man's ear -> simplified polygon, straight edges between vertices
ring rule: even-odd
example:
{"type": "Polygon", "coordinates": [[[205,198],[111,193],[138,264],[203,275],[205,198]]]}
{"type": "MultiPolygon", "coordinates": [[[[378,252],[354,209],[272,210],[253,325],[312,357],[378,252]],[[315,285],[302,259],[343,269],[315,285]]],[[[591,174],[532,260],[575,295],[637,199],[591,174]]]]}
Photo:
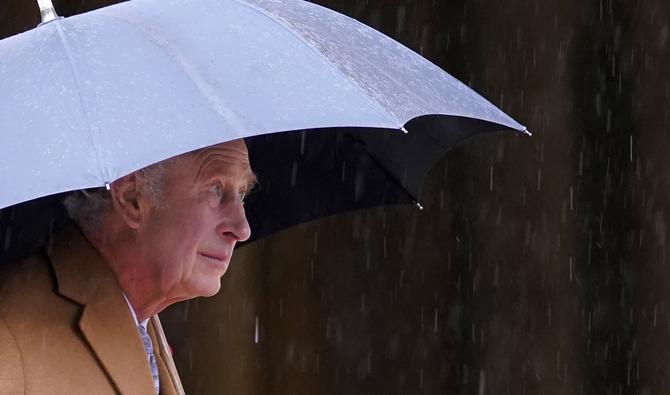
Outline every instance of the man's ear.
{"type": "Polygon", "coordinates": [[[136,171],[113,182],[110,189],[114,211],[120,215],[128,226],[133,229],[137,229],[140,225],[142,221],[142,215],[143,211],[140,205],[140,198],[139,194],[140,186],[140,181],[136,171]]]}

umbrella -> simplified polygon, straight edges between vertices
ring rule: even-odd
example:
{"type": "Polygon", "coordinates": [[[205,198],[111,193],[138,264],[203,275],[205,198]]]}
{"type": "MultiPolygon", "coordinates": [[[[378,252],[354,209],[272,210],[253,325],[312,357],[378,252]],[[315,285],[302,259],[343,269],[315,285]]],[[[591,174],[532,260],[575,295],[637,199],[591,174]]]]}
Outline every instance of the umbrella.
{"type": "MultiPolygon", "coordinates": [[[[260,174],[264,188],[248,206],[257,237],[305,220],[350,209],[415,201],[424,174],[433,162],[454,143],[483,132],[510,130],[523,134],[526,129],[476,93],[416,53],[380,33],[352,19],[309,2],[297,0],[133,0],[68,18],[57,18],[49,0],[40,0],[44,23],[32,30],[0,41],[0,208],[73,190],[106,186],[117,178],[158,161],[196,149],[242,137],[249,142],[254,169],[260,174]],[[276,220],[270,219],[279,201],[293,209],[276,220]],[[291,189],[305,200],[290,200],[291,189]],[[264,174],[278,176],[266,180],[264,174]]],[[[0,221],[21,222],[4,214],[0,221]]],[[[22,210],[36,216],[34,208],[22,210]]]]}

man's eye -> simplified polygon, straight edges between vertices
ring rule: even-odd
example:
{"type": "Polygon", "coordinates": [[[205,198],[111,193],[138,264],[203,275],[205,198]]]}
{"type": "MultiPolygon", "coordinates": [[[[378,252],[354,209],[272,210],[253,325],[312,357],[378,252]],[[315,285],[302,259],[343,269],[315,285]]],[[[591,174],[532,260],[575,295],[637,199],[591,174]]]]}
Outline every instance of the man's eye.
{"type": "MultiPolygon", "coordinates": [[[[216,199],[222,200],[224,197],[224,190],[222,185],[220,184],[215,184],[210,187],[210,191],[218,198],[216,199]]],[[[238,193],[239,198],[242,203],[244,203],[245,198],[248,196],[249,192],[250,192],[248,188],[242,188],[238,193]]]]}
{"type": "Polygon", "coordinates": [[[218,197],[222,197],[223,195],[223,190],[220,184],[216,184],[211,187],[211,191],[218,197]]]}

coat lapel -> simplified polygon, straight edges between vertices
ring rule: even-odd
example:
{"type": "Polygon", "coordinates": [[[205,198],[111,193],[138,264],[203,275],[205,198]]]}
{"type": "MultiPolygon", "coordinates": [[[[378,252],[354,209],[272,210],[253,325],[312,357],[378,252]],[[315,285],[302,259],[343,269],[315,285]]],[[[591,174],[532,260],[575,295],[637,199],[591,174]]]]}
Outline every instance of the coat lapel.
{"type": "Polygon", "coordinates": [[[161,395],[184,395],[184,391],[171,354],[158,316],[156,315],[150,320],[148,330],[154,346],[154,351],[159,371],[160,383],[160,391],[161,395]]]}
{"type": "Polygon", "coordinates": [[[83,312],[79,321],[79,326],[86,341],[94,352],[103,368],[117,389],[122,394],[153,394],[153,385],[145,351],[120,287],[111,269],[105,264],[103,259],[78,230],[73,226],[54,237],[48,252],[56,275],[58,290],[62,295],[82,305],[83,312]]]}

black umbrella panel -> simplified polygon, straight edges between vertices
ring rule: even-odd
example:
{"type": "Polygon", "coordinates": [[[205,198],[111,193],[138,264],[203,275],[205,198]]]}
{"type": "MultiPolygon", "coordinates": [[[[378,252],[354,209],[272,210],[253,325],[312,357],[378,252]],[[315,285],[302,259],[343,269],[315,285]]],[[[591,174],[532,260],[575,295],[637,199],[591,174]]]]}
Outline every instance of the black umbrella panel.
{"type": "MultiPolygon", "coordinates": [[[[407,133],[399,130],[360,128],[334,128],[305,130],[262,135],[246,139],[252,167],[258,177],[259,185],[246,201],[247,216],[252,230],[251,242],[286,228],[322,217],[359,209],[398,204],[415,204],[420,207],[419,196],[423,180],[432,165],[457,143],[475,135],[502,130],[501,125],[468,118],[437,116],[427,116],[415,119],[406,125],[407,133]]],[[[0,264],[22,257],[47,242],[50,234],[68,222],[61,203],[67,193],[32,200],[0,210],[0,264]]]]}
{"type": "Polygon", "coordinates": [[[291,226],[318,218],[353,210],[396,204],[415,204],[421,208],[419,196],[423,181],[430,168],[454,145],[478,134],[504,130],[497,124],[463,117],[427,116],[415,119],[405,126],[408,131],[362,128],[335,128],[288,132],[258,136],[246,139],[252,167],[258,176],[259,186],[247,199],[247,214],[252,230],[251,240],[255,240],[291,226]]]}

